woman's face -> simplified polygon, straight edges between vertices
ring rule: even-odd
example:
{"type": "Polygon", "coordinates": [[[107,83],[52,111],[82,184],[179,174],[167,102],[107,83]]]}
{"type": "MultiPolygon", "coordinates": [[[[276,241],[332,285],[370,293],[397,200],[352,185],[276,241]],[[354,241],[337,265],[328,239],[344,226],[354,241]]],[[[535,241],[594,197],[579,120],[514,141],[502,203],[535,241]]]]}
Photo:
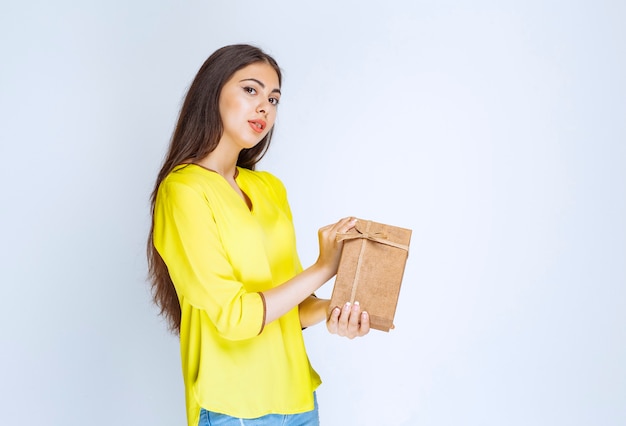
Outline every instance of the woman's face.
{"type": "Polygon", "coordinates": [[[226,143],[239,150],[253,147],[263,139],[274,125],[280,95],[280,91],[278,75],[271,65],[263,62],[257,62],[249,65],[235,72],[222,89],[219,101],[219,109],[223,127],[223,133],[219,144],[226,143]]]}

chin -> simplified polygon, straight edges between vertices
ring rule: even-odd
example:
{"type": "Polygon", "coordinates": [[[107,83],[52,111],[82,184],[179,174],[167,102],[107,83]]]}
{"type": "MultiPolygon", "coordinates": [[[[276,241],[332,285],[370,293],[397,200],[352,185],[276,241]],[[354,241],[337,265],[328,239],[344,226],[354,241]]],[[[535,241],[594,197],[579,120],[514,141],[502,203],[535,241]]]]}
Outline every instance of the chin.
{"type": "Polygon", "coordinates": [[[255,142],[251,142],[247,143],[245,142],[241,144],[243,150],[244,149],[251,149],[257,146],[263,139],[263,137],[255,142]]]}

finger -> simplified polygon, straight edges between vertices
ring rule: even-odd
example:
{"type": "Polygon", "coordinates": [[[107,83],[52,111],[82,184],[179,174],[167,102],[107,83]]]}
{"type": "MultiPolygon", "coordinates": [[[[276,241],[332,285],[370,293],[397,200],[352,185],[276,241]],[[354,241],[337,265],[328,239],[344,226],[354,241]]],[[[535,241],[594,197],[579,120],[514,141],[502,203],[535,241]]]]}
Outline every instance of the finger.
{"type": "Polygon", "coordinates": [[[341,233],[345,233],[352,229],[355,225],[357,221],[358,220],[354,217],[352,216],[341,219],[339,222],[337,222],[336,226],[337,232],[341,233]]]}
{"type": "Polygon", "coordinates": [[[320,239],[327,240],[332,243],[336,244],[336,238],[337,234],[341,234],[346,233],[351,230],[356,225],[357,219],[353,217],[344,218],[333,224],[324,226],[318,230],[318,234],[320,239]]]}
{"type": "Polygon", "coordinates": [[[337,334],[338,332],[338,323],[339,317],[341,310],[339,307],[335,307],[332,311],[327,322],[327,328],[329,332],[333,334],[337,334]]]}
{"type": "Polygon", "coordinates": [[[359,336],[363,336],[369,333],[370,329],[370,322],[369,315],[367,312],[363,311],[361,314],[361,323],[359,331],[359,336]]]}
{"type": "Polygon", "coordinates": [[[346,330],[347,332],[349,318],[350,316],[351,304],[350,302],[346,302],[341,311],[341,315],[339,316],[338,325],[338,333],[343,336],[346,335],[346,330]]]}
{"type": "Polygon", "coordinates": [[[322,234],[330,232],[333,227],[336,224],[329,224],[324,226],[320,228],[319,227],[318,233],[322,234]]]}
{"type": "Polygon", "coordinates": [[[359,333],[360,323],[359,325],[361,310],[360,305],[358,301],[355,301],[351,309],[350,316],[348,322],[348,335],[351,337],[356,337],[359,333]]]}
{"type": "Polygon", "coordinates": [[[355,218],[351,216],[337,220],[339,221],[332,223],[331,223],[321,227],[319,230],[326,230],[339,227],[353,219],[355,218]]]}

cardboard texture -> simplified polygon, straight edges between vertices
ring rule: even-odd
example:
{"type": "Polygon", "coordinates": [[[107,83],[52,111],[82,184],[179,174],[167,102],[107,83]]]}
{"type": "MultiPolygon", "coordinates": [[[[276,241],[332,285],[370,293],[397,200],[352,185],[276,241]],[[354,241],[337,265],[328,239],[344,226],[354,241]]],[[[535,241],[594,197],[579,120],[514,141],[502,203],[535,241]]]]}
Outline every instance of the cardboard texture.
{"type": "Polygon", "coordinates": [[[343,241],[343,249],[334,287],[331,298],[330,310],[337,306],[341,307],[348,301],[352,303],[358,300],[362,309],[369,313],[371,328],[387,332],[392,327],[397,305],[402,280],[406,263],[412,230],[366,220],[358,219],[356,227],[347,233],[337,235],[337,241],[343,241]]]}

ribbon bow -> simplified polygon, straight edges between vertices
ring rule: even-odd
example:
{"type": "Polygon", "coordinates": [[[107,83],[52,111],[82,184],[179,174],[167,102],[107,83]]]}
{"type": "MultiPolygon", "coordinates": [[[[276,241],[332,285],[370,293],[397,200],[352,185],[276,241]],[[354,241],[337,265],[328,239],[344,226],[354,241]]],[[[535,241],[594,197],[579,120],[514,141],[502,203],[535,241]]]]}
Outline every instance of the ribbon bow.
{"type": "Polygon", "coordinates": [[[401,244],[389,240],[386,234],[381,232],[377,232],[373,233],[360,231],[358,228],[354,228],[357,232],[343,233],[337,233],[336,238],[337,242],[354,239],[365,239],[387,245],[402,249],[408,252],[409,246],[401,244]]]}

